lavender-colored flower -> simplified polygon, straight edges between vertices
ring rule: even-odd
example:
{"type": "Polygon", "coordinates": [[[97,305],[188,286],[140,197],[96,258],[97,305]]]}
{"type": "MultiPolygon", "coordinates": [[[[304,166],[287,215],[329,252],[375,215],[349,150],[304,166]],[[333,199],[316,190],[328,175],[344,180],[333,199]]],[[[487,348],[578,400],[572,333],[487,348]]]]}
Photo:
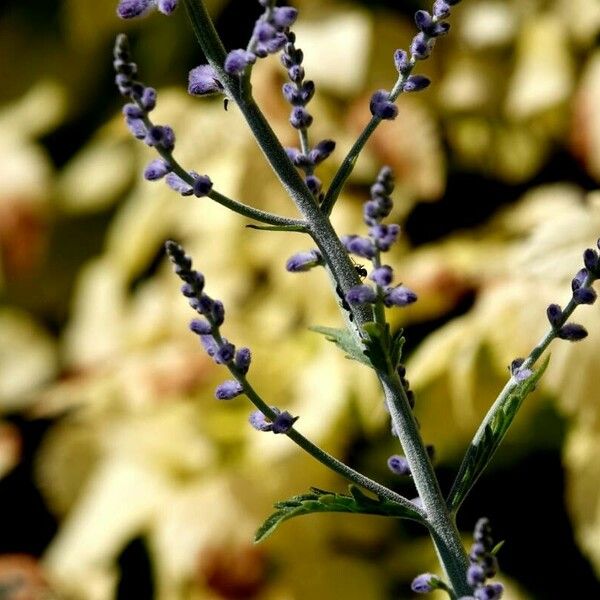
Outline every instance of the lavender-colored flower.
{"type": "Polygon", "coordinates": [[[276,419],[272,422],[272,429],[273,433],[278,434],[284,434],[290,431],[294,424],[298,419],[300,417],[294,417],[288,411],[284,411],[277,415],[276,419]]]}
{"type": "Polygon", "coordinates": [[[348,303],[352,305],[356,305],[369,303],[373,303],[377,301],[377,293],[371,286],[365,285],[359,285],[351,288],[346,292],[345,298],[348,303]]]}
{"type": "Polygon", "coordinates": [[[148,131],[145,138],[145,142],[152,147],[157,146],[169,151],[173,149],[175,144],[175,134],[171,127],[167,126],[152,126],[148,131]]]}
{"type": "Polygon", "coordinates": [[[586,268],[590,273],[595,274],[599,273],[599,259],[598,252],[593,249],[585,249],[583,256],[584,264],[586,268]]]}
{"type": "Polygon", "coordinates": [[[562,339],[573,342],[579,341],[587,337],[588,333],[586,329],[581,325],[574,323],[567,323],[558,330],[557,336],[562,339]]]}
{"type": "Polygon", "coordinates": [[[373,115],[385,120],[391,120],[395,119],[398,113],[398,109],[394,103],[389,100],[389,92],[382,89],[375,92],[372,96],[370,102],[370,110],[373,115]]]}
{"type": "Polygon", "coordinates": [[[584,268],[578,271],[578,272],[572,280],[571,284],[572,288],[572,292],[578,289],[584,285],[585,281],[588,276],[588,269],[584,268]]]}
{"type": "Polygon", "coordinates": [[[403,90],[406,92],[417,92],[422,90],[426,88],[430,85],[430,81],[427,77],[420,75],[411,75],[406,81],[403,86],[403,90]]]}
{"type": "Polygon", "coordinates": [[[482,586],[474,592],[474,597],[478,600],[499,600],[502,596],[504,587],[498,583],[482,586]]]}
{"type": "Polygon", "coordinates": [[[148,164],[144,172],[144,177],[146,180],[153,181],[163,178],[166,174],[170,172],[170,167],[164,159],[160,158],[152,161],[148,164]]]}
{"type": "Polygon", "coordinates": [[[286,270],[290,272],[303,272],[324,264],[322,256],[319,250],[315,249],[309,251],[297,253],[289,258],[286,263],[286,270]]]}
{"type": "Polygon", "coordinates": [[[272,21],[278,28],[283,29],[287,28],[294,24],[297,18],[298,14],[297,9],[287,6],[282,7],[278,7],[274,8],[272,15],[272,21]]]}
{"type": "Polygon", "coordinates": [[[352,235],[348,236],[343,236],[341,240],[347,251],[363,258],[372,259],[375,255],[375,250],[373,244],[370,239],[361,237],[356,235],[352,235]]]}
{"type": "Polygon", "coordinates": [[[517,358],[512,361],[509,367],[511,374],[517,382],[522,382],[529,378],[533,373],[532,369],[526,368],[521,367],[525,361],[523,358],[517,358]]]}
{"type": "Polygon", "coordinates": [[[576,304],[587,304],[592,305],[596,300],[597,296],[596,292],[592,288],[586,287],[580,287],[573,292],[573,299],[576,304]]]}
{"type": "Polygon", "coordinates": [[[248,65],[253,64],[256,60],[256,56],[255,54],[244,49],[237,49],[228,53],[224,64],[224,68],[227,73],[234,75],[238,75],[242,73],[248,65]]]}
{"type": "Polygon", "coordinates": [[[482,566],[478,564],[471,564],[467,571],[467,581],[470,586],[474,587],[481,584],[485,582],[486,578],[484,570],[482,566]]]}
{"type": "Polygon", "coordinates": [[[189,328],[192,332],[198,335],[204,335],[208,336],[212,334],[212,328],[211,324],[207,321],[203,319],[195,319],[190,322],[189,328]]]}
{"type": "Polygon", "coordinates": [[[297,129],[304,129],[308,127],[312,124],[313,118],[310,114],[304,107],[300,106],[295,106],[292,110],[289,121],[292,126],[297,129]]]}
{"type": "Polygon", "coordinates": [[[205,96],[223,92],[223,86],[219,80],[216,72],[213,67],[207,64],[197,66],[189,72],[188,79],[188,93],[197,96],[205,96]]]}
{"type": "Polygon", "coordinates": [[[212,334],[204,334],[200,336],[200,341],[204,349],[210,358],[215,358],[219,350],[219,345],[212,334]]]}
{"type": "Polygon", "coordinates": [[[435,0],[432,11],[434,16],[439,19],[443,19],[449,17],[451,12],[450,4],[445,0],[435,0]]]}
{"type": "Polygon", "coordinates": [[[369,232],[373,240],[378,248],[383,251],[388,251],[392,245],[396,242],[399,236],[401,229],[398,224],[390,224],[388,225],[379,223],[379,224],[374,225],[370,228],[369,232]]]}
{"type": "Polygon", "coordinates": [[[243,374],[245,374],[248,372],[251,361],[251,353],[250,349],[246,347],[241,347],[243,348],[238,349],[235,355],[234,364],[235,368],[243,374]]]}
{"type": "Polygon", "coordinates": [[[147,134],[147,130],[145,125],[142,119],[136,118],[132,118],[126,117],[125,121],[128,128],[132,134],[136,139],[145,139],[147,134]]]}
{"type": "Polygon", "coordinates": [[[386,287],[390,285],[393,279],[393,269],[388,265],[384,265],[374,270],[369,274],[369,278],[376,283],[379,287],[386,287]]]}
{"type": "Polygon", "coordinates": [[[386,290],[384,296],[384,304],[389,307],[396,306],[402,307],[407,306],[417,301],[417,296],[415,292],[404,286],[400,285],[399,286],[386,290]]]}
{"type": "Polygon", "coordinates": [[[190,196],[193,194],[193,190],[192,186],[187,183],[176,174],[172,172],[167,174],[165,180],[169,187],[184,196],[190,196]]]}
{"type": "Polygon", "coordinates": [[[216,364],[228,364],[232,362],[235,356],[235,346],[225,340],[219,347],[214,357],[216,364]]]}
{"type": "Polygon", "coordinates": [[[156,105],[157,93],[155,89],[149,86],[144,88],[140,98],[140,102],[146,112],[150,112],[154,109],[156,105]]]}
{"type": "Polygon", "coordinates": [[[396,68],[399,73],[403,75],[410,71],[412,67],[410,60],[406,51],[402,49],[397,49],[394,54],[394,63],[396,68]]]}
{"type": "Polygon", "coordinates": [[[134,18],[146,14],[153,8],[157,8],[162,14],[169,15],[173,13],[177,6],[178,0],[121,0],[118,5],[117,10],[118,16],[124,19],[134,18]]]}
{"type": "Polygon", "coordinates": [[[211,302],[210,309],[206,312],[210,312],[210,316],[215,325],[218,327],[222,325],[224,321],[225,315],[225,311],[223,303],[219,300],[212,300],[211,302]]]}
{"type": "Polygon", "coordinates": [[[196,197],[203,197],[209,195],[212,190],[212,182],[210,178],[206,175],[199,175],[194,178],[193,193],[196,197]]]}
{"type": "Polygon", "coordinates": [[[556,329],[561,326],[564,320],[564,316],[561,307],[557,304],[550,304],[547,308],[547,312],[546,310],[548,320],[552,327],[556,329]]]}
{"type": "Polygon", "coordinates": [[[418,576],[412,581],[411,586],[412,591],[416,593],[429,593],[440,587],[441,582],[439,578],[435,575],[430,573],[425,573],[418,576]]]}
{"type": "Polygon", "coordinates": [[[397,475],[402,476],[407,476],[411,474],[411,471],[407,460],[405,457],[398,455],[391,455],[387,461],[387,465],[391,472],[397,475]]]}
{"type": "Polygon", "coordinates": [[[312,164],[316,165],[320,163],[329,157],[334,150],[336,145],[335,141],[327,139],[321,141],[313,147],[313,148],[309,153],[309,159],[312,164]]]}
{"type": "Polygon", "coordinates": [[[218,386],[215,391],[215,397],[220,400],[229,400],[234,398],[242,394],[244,390],[241,384],[236,380],[227,380],[218,386]]]}
{"type": "Polygon", "coordinates": [[[265,432],[272,430],[272,423],[268,421],[264,414],[261,411],[257,410],[251,413],[248,419],[249,422],[254,429],[265,432]]]}
{"type": "Polygon", "coordinates": [[[429,57],[434,45],[435,40],[423,32],[421,32],[414,36],[410,46],[410,52],[413,58],[417,60],[423,60],[429,57]]]}
{"type": "Polygon", "coordinates": [[[255,411],[250,415],[249,420],[250,424],[256,429],[263,432],[270,431],[276,434],[287,434],[299,417],[293,417],[288,411],[280,411],[277,407],[272,407],[272,409],[276,414],[276,418],[272,421],[267,420],[266,416],[260,411],[255,411]]]}

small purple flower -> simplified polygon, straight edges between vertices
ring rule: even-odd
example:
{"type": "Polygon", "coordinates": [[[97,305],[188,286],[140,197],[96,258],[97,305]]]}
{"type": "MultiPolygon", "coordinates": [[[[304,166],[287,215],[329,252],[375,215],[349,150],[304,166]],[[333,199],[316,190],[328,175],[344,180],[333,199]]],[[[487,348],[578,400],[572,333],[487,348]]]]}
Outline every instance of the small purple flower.
{"type": "Polygon", "coordinates": [[[511,374],[517,382],[522,382],[529,378],[533,373],[532,369],[526,368],[522,368],[522,366],[525,361],[523,358],[517,358],[512,361],[509,367],[511,374]]]}
{"type": "Polygon", "coordinates": [[[383,251],[388,251],[392,245],[396,242],[400,234],[401,229],[398,224],[376,224],[370,228],[369,232],[375,243],[378,248],[383,251]]]}
{"type": "Polygon", "coordinates": [[[284,411],[277,415],[276,419],[272,422],[272,429],[273,433],[278,434],[284,434],[290,431],[294,424],[298,419],[300,417],[293,417],[288,411],[284,411]]]}
{"type": "Polygon", "coordinates": [[[309,158],[312,163],[316,165],[320,163],[329,157],[334,150],[336,145],[335,141],[327,139],[321,141],[313,147],[309,154],[309,158]]]}
{"type": "Polygon", "coordinates": [[[410,46],[410,51],[413,58],[417,60],[423,60],[429,57],[435,41],[433,38],[429,38],[425,33],[421,32],[414,36],[410,46]]]}
{"type": "Polygon", "coordinates": [[[206,175],[199,175],[194,178],[193,193],[196,197],[202,197],[206,196],[210,194],[212,190],[212,182],[210,178],[206,175]]]}
{"type": "Polygon", "coordinates": [[[121,0],[117,7],[117,13],[120,18],[127,19],[140,16],[146,13],[154,4],[154,0],[121,0]]]}
{"type": "Polygon", "coordinates": [[[212,327],[209,322],[203,319],[195,319],[190,322],[189,329],[194,333],[198,335],[204,335],[208,336],[212,334],[212,327]]]}
{"type": "Polygon", "coordinates": [[[375,255],[375,250],[370,239],[361,237],[356,235],[351,235],[349,236],[343,236],[341,240],[347,251],[363,258],[372,259],[375,255]]]}
{"type": "Polygon", "coordinates": [[[393,455],[388,458],[387,463],[388,468],[395,474],[401,476],[407,476],[411,474],[411,471],[406,458],[402,456],[398,455],[393,455]]]}
{"type": "Polygon", "coordinates": [[[402,49],[397,49],[394,54],[394,63],[396,68],[399,73],[403,75],[410,71],[412,67],[410,60],[406,51],[402,49]]]}
{"type": "Polygon", "coordinates": [[[318,250],[314,249],[309,251],[297,253],[289,258],[286,263],[286,270],[290,272],[302,272],[307,271],[317,266],[324,264],[321,254],[318,250]]]}
{"type": "Polygon", "coordinates": [[[175,9],[176,9],[178,0],[157,0],[157,7],[160,12],[168,16],[168,15],[172,14],[175,9]]]}
{"type": "Polygon", "coordinates": [[[128,103],[123,106],[122,111],[125,117],[129,119],[141,119],[144,115],[144,111],[136,104],[132,103],[128,103]]]}
{"type": "Polygon", "coordinates": [[[431,84],[430,80],[426,77],[422,75],[411,75],[403,85],[403,90],[406,92],[417,92],[422,90],[426,88],[431,84]]]}
{"type": "Polygon", "coordinates": [[[241,347],[236,353],[234,361],[234,365],[242,374],[246,374],[248,372],[251,361],[251,353],[250,349],[246,347],[241,347]]]}
{"type": "Polygon", "coordinates": [[[425,573],[418,576],[412,581],[411,586],[412,591],[416,593],[429,593],[440,587],[441,580],[435,575],[430,573],[425,573]]]}
{"type": "Polygon", "coordinates": [[[598,272],[599,259],[598,252],[593,249],[585,249],[583,256],[584,264],[589,272],[594,273],[598,272]]]}
{"type": "Polygon", "coordinates": [[[398,109],[394,103],[389,100],[389,92],[382,89],[375,92],[372,96],[370,102],[370,110],[373,115],[385,120],[391,120],[395,119],[398,113],[398,109]]]}
{"type": "Polygon", "coordinates": [[[310,114],[304,107],[300,106],[295,106],[292,110],[289,121],[292,126],[297,129],[303,129],[308,128],[312,124],[313,118],[310,114]]]}
{"type": "Polygon", "coordinates": [[[210,358],[214,358],[219,350],[219,346],[214,338],[212,334],[204,334],[200,336],[200,341],[204,349],[210,358]]]}
{"type": "Polygon", "coordinates": [[[155,89],[151,87],[145,87],[143,91],[141,96],[140,101],[144,109],[148,112],[152,111],[156,105],[157,93],[155,89]]]}
{"type": "Polygon", "coordinates": [[[188,76],[188,93],[197,96],[204,96],[223,92],[223,87],[221,83],[217,78],[217,74],[213,67],[207,64],[203,64],[191,70],[188,76]]]}
{"type": "Polygon", "coordinates": [[[290,27],[295,22],[298,15],[297,9],[287,6],[282,7],[278,7],[274,8],[273,12],[272,17],[273,22],[278,28],[283,29],[290,27]]]}
{"type": "Polygon", "coordinates": [[[166,174],[170,172],[171,168],[164,159],[160,158],[152,161],[148,164],[144,172],[144,177],[146,180],[153,181],[163,178],[166,174]]]}
{"type": "Polygon", "coordinates": [[[193,190],[192,186],[187,183],[176,174],[172,172],[167,174],[165,180],[168,186],[175,191],[179,193],[184,196],[189,196],[193,194],[193,190]]]}
{"type": "Polygon", "coordinates": [[[411,304],[417,301],[417,296],[415,292],[404,286],[402,285],[386,290],[384,297],[384,304],[388,307],[396,306],[403,307],[411,304]]]}
{"type": "Polygon", "coordinates": [[[552,327],[556,329],[561,326],[564,320],[564,316],[561,307],[557,304],[550,304],[547,308],[547,316],[548,320],[552,327]]]}
{"type": "Polygon", "coordinates": [[[498,600],[502,597],[503,591],[503,587],[500,583],[495,583],[481,587],[474,592],[474,597],[478,600],[498,600]]]}
{"type": "Polygon", "coordinates": [[[138,118],[128,118],[128,116],[125,120],[128,128],[132,134],[136,139],[144,139],[147,134],[146,126],[142,120],[138,118]]]}
{"type": "Polygon", "coordinates": [[[468,567],[467,573],[467,580],[470,586],[474,587],[481,584],[485,582],[486,576],[484,570],[482,566],[478,564],[473,564],[468,567]]]}
{"type": "Polygon", "coordinates": [[[254,53],[241,49],[237,49],[228,53],[224,64],[224,68],[226,72],[232,75],[238,75],[242,73],[249,64],[253,64],[256,60],[256,56],[254,53]]]}
{"type": "Polygon", "coordinates": [[[390,285],[393,279],[393,269],[388,265],[384,265],[374,270],[369,274],[369,278],[376,283],[379,287],[386,287],[390,285]]]}
{"type": "Polygon", "coordinates": [[[223,303],[219,300],[212,300],[210,307],[210,315],[213,321],[217,327],[223,324],[225,316],[225,311],[223,303]]]}
{"type": "Polygon", "coordinates": [[[257,410],[251,413],[248,420],[252,427],[257,430],[265,432],[272,430],[272,425],[266,418],[264,414],[261,411],[257,410]]]}
{"type": "Polygon", "coordinates": [[[218,386],[215,391],[215,397],[220,400],[229,400],[234,398],[242,394],[244,390],[242,386],[238,381],[234,380],[227,380],[218,386]]]}
{"type": "Polygon", "coordinates": [[[433,14],[437,19],[442,19],[446,18],[450,16],[451,10],[449,3],[445,0],[435,0],[433,7],[433,14]]]}
{"type": "Polygon", "coordinates": [[[579,341],[587,337],[588,333],[586,329],[581,325],[574,323],[567,323],[558,330],[557,336],[562,339],[573,342],[579,341]]]}
{"type": "Polygon", "coordinates": [[[580,287],[573,292],[573,299],[576,304],[586,304],[591,305],[596,301],[597,295],[595,291],[591,288],[585,287],[580,287]]]}
{"type": "Polygon", "coordinates": [[[583,286],[588,275],[588,270],[585,268],[580,269],[571,282],[572,290],[573,292],[583,286]]]}
{"type": "Polygon", "coordinates": [[[359,285],[351,288],[346,292],[345,298],[348,303],[352,305],[357,305],[376,302],[377,298],[377,293],[371,286],[365,285],[359,285]]]}
{"type": "Polygon", "coordinates": [[[217,364],[227,364],[233,361],[235,354],[235,346],[227,341],[224,341],[215,354],[214,359],[217,364]]]}

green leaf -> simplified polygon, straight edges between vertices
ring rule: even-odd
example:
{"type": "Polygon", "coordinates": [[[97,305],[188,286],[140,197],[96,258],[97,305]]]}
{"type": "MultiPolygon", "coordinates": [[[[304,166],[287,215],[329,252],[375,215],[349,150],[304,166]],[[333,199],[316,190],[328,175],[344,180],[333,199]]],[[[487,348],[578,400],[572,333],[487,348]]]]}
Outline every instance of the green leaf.
{"type": "Polygon", "coordinates": [[[309,230],[305,226],[295,225],[267,225],[247,224],[246,227],[253,229],[267,231],[297,232],[305,233],[309,230]]]}
{"type": "Polygon", "coordinates": [[[489,412],[480,426],[466,453],[447,500],[449,510],[453,512],[457,510],[468,494],[481,474],[490,462],[505,436],[526,396],[533,391],[537,383],[546,369],[549,361],[549,356],[529,378],[515,386],[510,393],[489,412]]]}
{"type": "Polygon", "coordinates": [[[503,541],[498,542],[491,551],[491,554],[495,556],[496,556],[504,545],[505,544],[505,540],[501,540],[503,541]]]}
{"type": "Polygon", "coordinates": [[[352,484],[349,488],[350,495],[340,494],[312,487],[309,493],[301,494],[275,504],[276,511],[268,517],[255,534],[255,542],[259,543],[271,535],[280,524],[289,519],[294,517],[313,513],[328,512],[366,514],[408,519],[423,522],[422,518],[416,511],[395,502],[385,499],[369,497],[356,486],[352,484]]]}
{"type": "Polygon", "coordinates": [[[347,358],[355,360],[370,367],[371,365],[363,349],[357,342],[353,335],[345,329],[341,329],[318,326],[310,327],[310,330],[325,336],[327,340],[336,344],[339,348],[345,352],[347,358]]]}
{"type": "Polygon", "coordinates": [[[392,337],[390,351],[390,361],[391,361],[393,370],[396,371],[401,363],[403,346],[404,346],[405,340],[402,329],[399,329],[392,337]]]}

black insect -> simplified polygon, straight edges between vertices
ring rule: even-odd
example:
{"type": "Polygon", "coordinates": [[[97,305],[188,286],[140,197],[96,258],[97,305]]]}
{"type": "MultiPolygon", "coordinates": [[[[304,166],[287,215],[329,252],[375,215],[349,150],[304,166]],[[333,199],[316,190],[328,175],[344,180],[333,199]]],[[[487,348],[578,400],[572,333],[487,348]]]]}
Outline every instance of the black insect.
{"type": "Polygon", "coordinates": [[[338,296],[341,300],[341,307],[349,313],[349,320],[352,322],[354,318],[351,308],[346,300],[342,291],[339,285],[337,285],[336,288],[336,292],[338,296]]]}

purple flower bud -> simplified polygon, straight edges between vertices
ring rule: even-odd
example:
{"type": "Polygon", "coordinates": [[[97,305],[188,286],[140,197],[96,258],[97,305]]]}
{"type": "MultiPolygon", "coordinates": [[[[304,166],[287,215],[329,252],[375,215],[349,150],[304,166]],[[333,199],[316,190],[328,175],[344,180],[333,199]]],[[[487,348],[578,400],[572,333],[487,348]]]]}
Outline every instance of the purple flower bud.
{"type": "Polygon", "coordinates": [[[272,430],[272,424],[267,420],[265,416],[261,411],[258,410],[251,413],[248,420],[252,427],[257,430],[266,432],[272,430]]]}
{"type": "Polygon", "coordinates": [[[315,165],[320,163],[330,156],[334,150],[336,145],[335,141],[327,139],[321,141],[311,150],[309,154],[309,158],[315,165]]]}
{"type": "Polygon", "coordinates": [[[294,106],[301,106],[305,104],[302,99],[300,92],[295,85],[289,82],[287,82],[282,86],[282,90],[285,100],[294,106]]]}
{"type": "Polygon", "coordinates": [[[296,20],[298,13],[297,9],[287,6],[282,7],[278,7],[274,8],[273,12],[271,17],[273,22],[278,28],[283,29],[290,27],[296,20]]]}
{"type": "Polygon", "coordinates": [[[441,582],[438,577],[430,573],[426,573],[418,576],[412,581],[411,586],[412,591],[416,593],[429,593],[433,591],[438,588],[441,582]]]}
{"type": "Polygon", "coordinates": [[[210,334],[201,334],[200,337],[200,341],[204,349],[209,356],[209,357],[214,358],[218,351],[219,347],[214,337],[210,334]]]}
{"type": "Polygon", "coordinates": [[[477,562],[488,552],[484,544],[480,542],[475,542],[472,546],[470,552],[469,557],[472,562],[477,562]]]}
{"type": "Polygon", "coordinates": [[[359,285],[351,288],[346,292],[345,298],[348,303],[352,305],[356,305],[370,303],[375,303],[377,299],[377,293],[371,286],[365,285],[359,285]]]}
{"type": "Polygon", "coordinates": [[[523,363],[525,362],[523,358],[517,358],[512,361],[509,369],[512,375],[517,382],[522,382],[529,378],[533,373],[532,369],[526,368],[522,368],[523,363]]]}
{"type": "Polygon", "coordinates": [[[397,49],[394,54],[394,63],[397,70],[400,74],[405,74],[409,71],[411,67],[410,60],[406,51],[402,49],[397,49]]]}
{"type": "Polygon", "coordinates": [[[262,20],[256,22],[253,33],[258,42],[262,43],[266,42],[271,39],[276,35],[277,31],[275,27],[269,23],[262,20]]]}
{"type": "Polygon", "coordinates": [[[155,89],[151,87],[145,87],[141,97],[140,101],[145,110],[148,112],[152,111],[156,105],[157,93],[155,89]]]}
{"type": "Polygon", "coordinates": [[[284,434],[288,432],[292,428],[294,423],[298,420],[299,417],[293,417],[288,411],[284,411],[277,415],[276,419],[273,421],[271,430],[276,434],[284,434]]]}
{"type": "Polygon", "coordinates": [[[435,23],[430,31],[430,35],[433,37],[438,37],[447,34],[451,26],[448,22],[444,21],[440,21],[435,23]]]}
{"type": "Polygon", "coordinates": [[[478,564],[473,564],[468,567],[467,573],[467,580],[470,586],[475,587],[485,582],[486,578],[483,567],[478,564]]]}
{"type": "Polygon", "coordinates": [[[286,36],[282,33],[276,33],[272,38],[265,42],[261,44],[257,47],[262,50],[261,54],[263,53],[270,54],[274,54],[280,51],[285,45],[287,41],[286,36]]]}
{"type": "Polygon", "coordinates": [[[225,312],[223,303],[219,300],[211,301],[210,312],[211,317],[215,324],[219,326],[223,324],[225,316],[225,312]]]}
{"type": "Polygon", "coordinates": [[[235,346],[230,343],[225,341],[219,348],[214,357],[216,364],[227,364],[231,362],[234,358],[235,354],[235,346]]]}
{"type": "Polygon", "coordinates": [[[243,72],[248,65],[252,64],[256,61],[256,57],[254,54],[243,49],[237,49],[228,53],[224,64],[224,68],[227,73],[234,75],[238,75],[243,72]]]}
{"type": "Polygon", "coordinates": [[[234,380],[228,380],[218,386],[215,391],[215,397],[220,400],[229,400],[234,398],[238,396],[243,393],[243,387],[238,381],[234,380]]]}
{"type": "Polygon", "coordinates": [[[435,0],[433,7],[433,15],[438,19],[443,19],[449,17],[451,12],[450,6],[448,2],[444,0],[435,0]]]}
{"type": "Polygon", "coordinates": [[[474,593],[474,597],[478,600],[499,600],[501,597],[503,592],[503,588],[501,584],[491,584],[478,588],[474,593]]]}
{"type": "Polygon", "coordinates": [[[579,341],[587,337],[588,333],[584,327],[578,324],[574,323],[567,323],[557,331],[557,336],[562,339],[573,342],[579,341]]]}
{"type": "Polygon", "coordinates": [[[379,287],[385,287],[390,285],[393,279],[393,270],[389,265],[384,265],[370,272],[369,278],[376,283],[379,287]]]}
{"type": "Polygon", "coordinates": [[[417,295],[407,287],[401,285],[396,287],[386,290],[384,297],[384,303],[387,307],[396,306],[403,307],[411,304],[417,301],[417,295]]]}
{"type": "Polygon", "coordinates": [[[212,182],[207,175],[199,175],[194,178],[193,193],[196,197],[203,197],[209,195],[212,190],[212,182]]]}
{"type": "Polygon", "coordinates": [[[307,271],[317,266],[323,265],[323,260],[321,254],[318,250],[314,249],[309,251],[297,253],[289,258],[286,263],[286,270],[290,272],[302,272],[307,271]]]}
{"type": "Polygon", "coordinates": [[[550,304],[547,308],[547,317],[549,322],[554,329],[560,327],[564,320],[563,313],[561,307],[557,304],[550,304]]]}
{"type": "Polygon", "coordinates": [[[426,77],[422,75],[411,75],[403,85],[403,90],[406,92],[417,92],[422,90],[426,88],[431,84],[430,80],[426,77]]]}
{"type": "Polygon", "coordinates": [[[134,118],[130,118],[126,117],[125,121],[128,128],[134,137],[138,139],[145,139],[147,132],[146,127],[144,123],[141,119],[134,118]]]}
{"type": "Polygon", "coordinates": [[[587,304],[591,305],[596,301],[597,295],[595,291],[591,288],[587,287],[580,287],[573,292],[573,299],[576,304],[587,304]]]}
{"type": "Polygon", "coordinates": [[[304,156],[298,148],[292,147],[285,147],[285,151],[287,155],[290,160],[294,165],[299,166],[303,160],[304,156]]]}
{"type": "Polygon", "coordinates": [[[220,81],[218,80],[216,72],[213,67],[207,64],[203,64],[191,70],[188,76],[188,93],[197,96],[202,96],[223,92],[223,87],[220,81]]]}
{"type": "Polygon", "coordinates": [[[400,226],[397,224],[391,224],[387,225],[383,224],[377,224],[369,228],[370,235],[372,236],[377,247],[384,252],[389,250],[389,249],[397,240],[401,230],[400,226]]]}
{"type": "Polygon", "coordinates": [[[300,83],[304,79],[305,73],[304,69],[300,64],[296,64],[291,66],[288,70],[288,75],[292,81],[296,83],[300,83]]]}
{"type": "Polygon", "coordinates": [[[189,196],[193,194],[193,190],[192,186],[187,183],[176,174],[172,172],[167,174],[165,180],[168,186],[175,191],[179,193],[184,196],[189,196]]]}
{"type": "Polygon", "coordinates": [[[141,119],[144,115],[144,111],[136,104],[132,103],[128,103],[123,106],[122,111],[125,117],[131,119],[141,119]]]}
{"type": "Polygon", "coordinates": [[[406,458],[402,456],[398,455],[393,455],[388,458],[387,463],[388,467],[390,471],[397,475],[402,476],[407,476],[411,474],[411,471],[406,458]]]}
{"type": "Polygon", "coordinates": [[[171,168],[164,159],[160,158],[152,161],[148,164],[144,172],[144,177],[146,180],[153,181],[160,179],[170,172],[171,168]]]}
{"type": "Polygon", "coordinates": [[[212,328],[209,322],[203,319],[195,319],[190,322],[189,327],[192,332],[198,335],[204,335],[209,336],[212,332],[212,328]]]}
{"type": "Polygon", "coordinates": [[[431,15],[427,11],[423,10],[417,10],[414,16],[415,23],[418,29],[424,32],[429,34],[433,25],[433,19],[431,15]]]}
{"type": "Polygon", "coordinates": [[[574,291],[578,289],[584,284],[589,272],[584,268],[579,270],[573,279],[571,283],[572,291],[574,291]]]}
{"type": "Polygon", "coordinates": [[[312,123],[313,119],[306,109],[300,106],[297,106],[292,109],[291,115],[289,121],[292,126],[297,129],[303,129],[309,127],[312,123]]]}
{"type": "Polygon", "coordinates": [[[147,12],[153,3],[153,0],[121,0],[117,7],[117,14],[120,18],[127,19],[140,16],[147,12]]]}
{"type": "Polygon", "coordinates": [[[370,239],[361,237],[354,235],[342,236],[341,240],[347,251],[363,258],[372,259],[375,255],[375,250],[370,239]]]}
{"type": "Polygon", "coordinates": [[[385,120],[391,120],[395,119],[398,113],[398,110],[395,104],[389,100],[389,93],[385,90],[382,89],[375,92],[372,96],[370,102],[370,110],[373,115],[385,120]]]}
{"type": "Polygon", "coordinates": [[[305,178],[305,182],[312,194],[316,196],[320,193],[322,187],[322,183],[320,179],[314,175],[310,175],[305,178]]]}
{"type": "Polygon", "coordinates": [[[596,273],[599,269],[599,265],[598,252],[593,249],[587,249],[584,251],[583,258],[585,267],[592,273],[596,273]]]}
{"type": "Polygon", "coordinates": [[[236,352],[234,364],[237,369],[242,373],[245,374],[248,372],[251,361],[251,353],[250,349],[246,347],[242,347],[236,352]]]}
{"type": "Polygon", "coordinates": [[[434,39],[426,37],[428,36],[422,32],[419,32],[413,39],[410,46],[410,52],[413,58],[417,60],[424,60],[429,56],[434,44],[434,39]]]}
{"type": "Polygon", "coordinates": [[[176,8],[178,0],[157,0],[157,7],[160,12],[166,15],[171,15],[176,8]]]}
{"type": "Polygon", "coordinates": [[[489,519],[486,517],[482,517],[478,519],[475,525],[473,535],[475,542],[483,543],[486,548],[486,550],[490,550],[492,545],[491,534],[491,525],[489,519]]]}
{"type": "Polygon", "coordinates": [[[300,92],[303,104],[306,105],[312,98],[314,94],[315,90],[315,83],[311,80],[303,82],[300,92]]]}

